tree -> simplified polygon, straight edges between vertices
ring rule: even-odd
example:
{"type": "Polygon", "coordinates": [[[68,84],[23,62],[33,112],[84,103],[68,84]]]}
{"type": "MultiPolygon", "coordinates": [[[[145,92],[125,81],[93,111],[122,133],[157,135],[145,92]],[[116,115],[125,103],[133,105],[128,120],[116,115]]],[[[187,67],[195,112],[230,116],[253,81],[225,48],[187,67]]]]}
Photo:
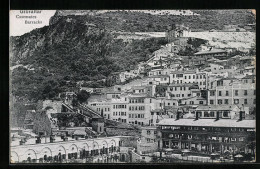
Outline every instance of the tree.
{"type": "Polygon", "coordinates": [[[77,95],[77,99],[79,103],[82,103],[87,101],[90,96],[90,93],[84,90],[81,90],[77,95]]]}

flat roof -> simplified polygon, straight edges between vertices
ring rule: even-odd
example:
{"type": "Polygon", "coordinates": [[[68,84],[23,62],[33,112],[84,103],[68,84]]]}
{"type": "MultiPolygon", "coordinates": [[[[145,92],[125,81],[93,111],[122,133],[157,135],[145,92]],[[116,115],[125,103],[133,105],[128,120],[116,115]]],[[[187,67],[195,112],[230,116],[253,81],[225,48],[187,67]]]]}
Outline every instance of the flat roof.
{"type": "Polygon", "coordinates": [[[198,106],[196,110],[231,110],[235,108],[237,106],[233,105],[208,105],[206,106],[198,106]]]}
{"type": "Polygon", "coordinates": [[[176,83],[172,83],[168,85],[171,87],[180,87],[178,86],[185,87],[183,86],[187,87],[196,86],[196,84],[194,83],[178,83],[180,84],[176,83]]]}
{"type": "Polygon", "coordinates": [[[167,77],[171,77],[168,75],[151,75],[153,76],[148,76],[148,78],[156,78],[167,77]]]}
{"type": "Polygon", "coordinates": [[[195,55],[208,54],[220,53],[224,53],[227,51],[220,49],[212,49],[214,50],[206,51],[201,51],[194,54],[195,55]]]}
{"type": "Polygon", "coordinates": [[[235,119],[222,119],[215,121],[215,119],[197,119],[199,120],[191,119],[178,119],[180,120],[172,119],[163,119],[157,124],[159,125],[180,126],[189,126],[214,127],[230,127],[249,128],[255,128],[256,124],[255,126],[256,121],[254,120],[245,120],[239,121],[235,119]]]}

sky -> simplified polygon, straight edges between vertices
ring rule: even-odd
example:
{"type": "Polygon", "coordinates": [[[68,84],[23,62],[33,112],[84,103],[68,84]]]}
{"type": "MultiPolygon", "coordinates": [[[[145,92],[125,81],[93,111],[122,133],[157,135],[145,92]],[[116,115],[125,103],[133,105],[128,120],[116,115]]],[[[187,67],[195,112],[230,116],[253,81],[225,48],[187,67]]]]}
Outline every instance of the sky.
{"type": "MultiPolygon", "coordinates": [[[[41,12],[39,13],[24,13],[25,10],[22,11],[23,10],[11,10],[10,13],[9,18],[10,16],[10,36],[20,36],[24,34],[33,30],[33,29],[40,28],[44,26],[49,25],[49,21],[50,17],[54,15],[56,11],[57,10],[37,10],[41,12]],[[41,24],[26,24],[25,22],[29,23],[26,21],[35,21],[39,23],[41,24]],[[33,18],[21,18],[24,17],[30,17],[28,16],[33,16],[33,18]]],[[[30,10],[26,10],[27,11],[32,11],[30,10]]]]}

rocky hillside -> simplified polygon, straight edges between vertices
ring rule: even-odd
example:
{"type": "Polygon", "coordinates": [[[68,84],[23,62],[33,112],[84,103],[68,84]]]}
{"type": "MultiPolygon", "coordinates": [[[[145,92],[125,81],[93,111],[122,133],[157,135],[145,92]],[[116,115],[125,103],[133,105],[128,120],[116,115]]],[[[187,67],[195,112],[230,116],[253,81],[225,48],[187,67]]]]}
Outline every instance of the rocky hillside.
{"type": "Polygon", "coordinates": [[[179,10],[171,11],[163,10],[159,11],[153,10],[111,10],[109,11],[105,10],[99,11],[95,10],[85,11],[76,11],[70,10],[68,11],[57,11],[55,15],[50,19],[50,25],[55,23],[60,19],[58,18],[66,17],[70,18],[77,17],[77,20],[88,20],[92,23],[96,24],[100,26],[101,22],[106,29],[115,31],[138,32],[165,32],[168,26],[174,24],[183,24],[189,27],[193,30],[206,31],[213,29],[217,30],[221,30],[225,27],[223,26],[232,24],[241,26],[242,27],[248,24],[255,23],[255,18],[250,10],[179,10]]]}
{"type": "Polygon", "coordinates": [[[67,90],[76,86],[76,82],[82,80],[94,82],[97,87],[106,85],[105,83],[95,83],[96,81],[106,78],[110,73],[133,68],[138,62],[147,60],[154,51],[159,48],[167,42],[162,38],[152,38],[136,40],[125,42],[121,39],[116,39],[115,34],[111,31],[105,28],[103,22],[97,23],[93,23],[90,19],[94,20],[93,16],[75,16],[71,17],[63,16],[57,16],[60,18],[57,21],[49,26],[37,29],[18,37],[10,37],[10,59],[12,67],[11,77],[12,75],[12,92],[15,96],[38,100],[39,99],[53,98],[60,92],[67,90]]]}

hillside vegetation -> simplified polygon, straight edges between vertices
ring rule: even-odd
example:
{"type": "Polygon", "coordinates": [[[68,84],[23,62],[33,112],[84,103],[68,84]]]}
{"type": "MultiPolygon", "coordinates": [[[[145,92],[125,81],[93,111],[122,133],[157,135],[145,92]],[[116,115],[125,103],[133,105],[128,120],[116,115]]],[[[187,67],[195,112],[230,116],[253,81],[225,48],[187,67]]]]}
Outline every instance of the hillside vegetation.
{"type": "MultiPolygon", "coordinates": [[[[69,89],[75,87],[76,82],[81,80],[88,81],[97,81],[106,78],[110,73],[127,69],[132,68],[140,61],[146,61],[154,51],[160,48],[160,46],[166,44],[165,39],[156,38],[152,38],[141,40],[135,40],[128,42],[123,42],[123,40],[115,39],[113,34],[109,31],[96,27],[92,27],[84,24],[80,21],[72,22],[68,22],[65,17],[54,24],[35,30],[20,37],[11,37],[11,59],[12,65],[20,64],[24,65],[12,70],[12,92],[15,96],[28,98],[29,100],[50,99],[56,97],[58,93],[69,89]]],[[[96,84],[98,85],[106,85],[105,84],[96,84]]]]}

